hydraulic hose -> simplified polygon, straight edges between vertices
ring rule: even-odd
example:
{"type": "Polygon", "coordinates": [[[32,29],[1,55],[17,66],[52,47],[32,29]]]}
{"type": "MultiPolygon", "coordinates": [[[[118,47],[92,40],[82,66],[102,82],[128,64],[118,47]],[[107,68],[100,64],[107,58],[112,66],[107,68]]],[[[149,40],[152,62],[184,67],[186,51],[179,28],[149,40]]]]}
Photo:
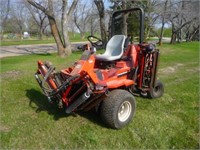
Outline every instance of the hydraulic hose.
{"type": "Polygon", "coordinates": [[[50,67],[50,68],[47,73],[44,77],[44,79],[42,81],[42,87],[43,87],[45,91],[50,92],[52,92],[54,90],[46,87],[44,86],[46,85],[44,85],[49,76],[54,70],[55,68],[54,67],[50,67]]]}
{"type": "Polygon", "coordinates": [[[48,96],[52,96],[56,94],[62,90],[64,88],[65,88],[70,85],[71,81],[75,79],[76,78],[80,77],[80,75],[75,75],[70,77],[61,85],[56,89],[52,89],[48,87],[45,86],[45,83],[53,71],[54,71],[55,67],[50,67],[45,75],[43,80],[42,81],[41,86],[44,91],[48,92],[48,96]]]}
{"type": "MultiPolygon", "coordinates": [[[[72,83],[70,82],[76,78],[80,77],[80,75],[76,75],[71,77],[70,77],[60,86],[55,90],[54,88],[54,90],[44,87],[44,85],[41,86],[45,89],[43,90],[47,90],[45,91],[49,92],[49,96],[53,96],[60,92],[63,88],[66,88],[72,83]]],[[[47,80],[44,79],[43,81],[45,82],[47,80]]],[[[47,77],[48,79],[48,76],[47,77]]]]}

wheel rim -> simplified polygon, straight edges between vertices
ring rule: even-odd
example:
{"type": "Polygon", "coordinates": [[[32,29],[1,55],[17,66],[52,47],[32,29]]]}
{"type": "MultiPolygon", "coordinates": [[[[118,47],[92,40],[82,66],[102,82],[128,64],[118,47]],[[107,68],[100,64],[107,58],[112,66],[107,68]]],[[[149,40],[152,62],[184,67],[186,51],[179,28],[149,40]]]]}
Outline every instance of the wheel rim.
{"type": "Polygon", "coordinates": [[[118,113],[118,117],[119,121],[124,122],[128,119],[130,115],[132,110],[131,103],[128,101],[124,101],[126,102],[123,102],[119,108],[118,113]]]}
{"type": "Polygon", "coordinates": [[[154,89],[154,90],[156,93],[160,91],[160,87],[158,86],[157,85],[154,89]]]}
{"type": "Polygon", "coordinates": [[[161,87],[160,86],[156,86],[154,89],[154,95],[156,95],[156,96],[160,94],[161,90],[161,87]]]}

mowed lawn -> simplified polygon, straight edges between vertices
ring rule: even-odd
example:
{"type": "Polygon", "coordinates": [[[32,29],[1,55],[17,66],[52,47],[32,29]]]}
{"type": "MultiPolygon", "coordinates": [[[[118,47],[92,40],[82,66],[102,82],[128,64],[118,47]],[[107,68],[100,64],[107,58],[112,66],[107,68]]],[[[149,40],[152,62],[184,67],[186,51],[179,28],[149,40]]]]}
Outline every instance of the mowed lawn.
{"type": "Polygon", "coordinates": [[[199,149],[199,74],[200,70],[199,65],[199,42],[187,43],[172,45],[167,44],[160,47],[161,55],[159,66],[158,77],[165,85],[165,92],[163,97],[152,100],[139,97],[136,97],[137,105],[136,115],[129,125],[120,130],[115,130],[107,128],[101,120],[99,116],[92,111],[68,116],[63,111],[58,109],[56,106],[49,104],[47,98],[43,95],[41,90],[36,82],[34,77],[37,67],[37,60],[49,60],[56,66],[56,70],[69,66],[81,56],[81,52],[76,52],[67,58],[59,58],[56,54],[42,55],[33,55],[10,57],[1,59],[1,117],[0,121],[1,143],[1,149],[199,149]]]}

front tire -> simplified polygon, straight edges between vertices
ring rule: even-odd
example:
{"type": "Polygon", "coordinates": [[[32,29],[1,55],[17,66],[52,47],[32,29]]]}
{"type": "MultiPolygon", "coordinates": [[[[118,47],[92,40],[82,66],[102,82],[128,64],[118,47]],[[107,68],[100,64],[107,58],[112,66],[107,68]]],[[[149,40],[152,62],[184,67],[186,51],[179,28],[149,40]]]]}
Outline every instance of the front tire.
{"type": "Polygon", "coordinates": [[[164,92],[164,87],[163,83],[159,80],[157,80],[155,84],[155,87],[150,89],[150,91],[148,93],[149,98],[153,98],[151,99],[155,98],[158,98],[162,96],[164,92]]]}
{"type": "Polygon", "coordinates": [[[114,90],[109,93],[109,96],[105,97],[103,101],[102,102],[100,109],[100,114],[103,121],[110,127],[115,129],[119,129],[123,127],[129,123],[132,119],[135,113],[136,105],[135,99],[133,95],[127,91],[118,89],[116,90],[114,90]]]}

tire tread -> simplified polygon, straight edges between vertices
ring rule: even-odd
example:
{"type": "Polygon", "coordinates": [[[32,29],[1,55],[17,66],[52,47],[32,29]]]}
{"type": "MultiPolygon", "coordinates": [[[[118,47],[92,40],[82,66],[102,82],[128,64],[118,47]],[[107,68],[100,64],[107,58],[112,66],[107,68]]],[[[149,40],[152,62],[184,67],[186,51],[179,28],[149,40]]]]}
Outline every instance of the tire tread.
{"type": "MultiPolygon", "coordinates": [[[[118,123],[117,113],[118,111],[118,107],[121,106],[122,101],[123,103],[124,98],[129,98],[133,99],[132,105],[134,105],[134,106],[131,107],[134,107],[132,111],[134,111],[135,111],[135,104],[135,100],[133,95],[127,91],[125,90],[117,89],[110,92],[109,96],[105,97],[102,103],[102,105],[100,109],[101,113],[101,117],[104,122],[109,126],[112,128],[118,129],[122,127],[126,124],[130,122],[132,118],[132,117],[124,124],[122,124],[118,123]]],[[[132,116],[134,114],[134,112],[133,112],[132,116]]]]}

